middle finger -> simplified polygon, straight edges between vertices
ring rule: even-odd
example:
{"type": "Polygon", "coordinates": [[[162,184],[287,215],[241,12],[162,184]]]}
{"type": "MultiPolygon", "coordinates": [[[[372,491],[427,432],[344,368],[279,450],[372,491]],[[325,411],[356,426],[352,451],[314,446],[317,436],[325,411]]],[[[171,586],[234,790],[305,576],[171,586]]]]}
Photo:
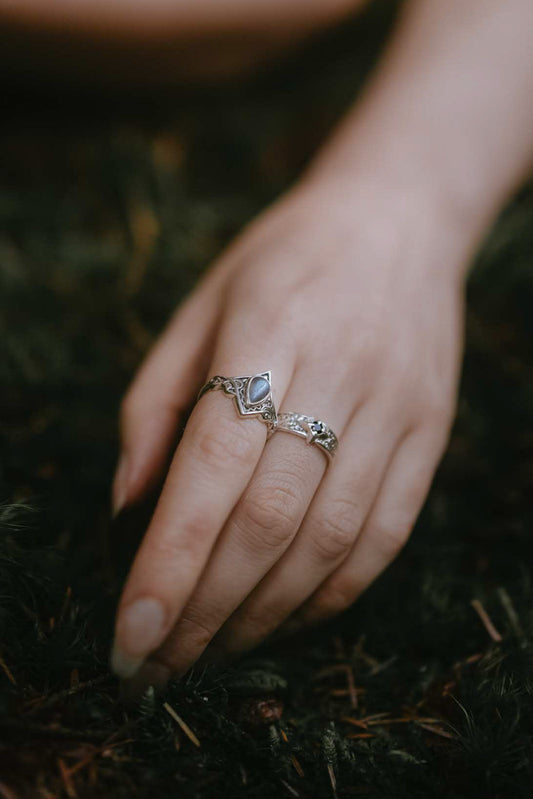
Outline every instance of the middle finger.
{"type": "MultiPolygon", "coordinates": [[[[133,564],[118,608],[112,664],[117,675],[127,678],[136,673],[146,656],[164,641],[193,591],[217,537],[230,513],[246,486],[264,447],[266,428],[255,417],[243,418],[237,413],[233,397],[226,397],[222,391],[209,391],[194,408],[179,444],[153,518],[133,564]]],[[[209,374],[237,375],[250,374],[250,364],[257,366],[272,365],[274,402],[280,403],[294,367],[291,354],[274,333],[254,341],[249,334],[249,321],[242,316],[230,322],[222,333],[209,374]],[[272,353],[281,353],[273,364],[272,353]]]]}
{"type": "MultiPolygon", "coordinates": [[[[285,552],[296,534],[325,471],[327,463],[324,454],[315,446],[308,446],[294,435],[276,435],[268,442],[250,483],[226,524],[197,587],[170,636],[156,656],[159,663],[164,663],[173,672],[184,672],[200,655],[216,632],[285,552]]],[[[344,392],[338,398],[331,396],[321,400],[320,416],[340,434],[352,410],[353,399],[344,392]]],[[[312,387],[317,385],[315,376],[299,370],[284,399],[284,408],[304,407],[313,396],[312,387]]]]}

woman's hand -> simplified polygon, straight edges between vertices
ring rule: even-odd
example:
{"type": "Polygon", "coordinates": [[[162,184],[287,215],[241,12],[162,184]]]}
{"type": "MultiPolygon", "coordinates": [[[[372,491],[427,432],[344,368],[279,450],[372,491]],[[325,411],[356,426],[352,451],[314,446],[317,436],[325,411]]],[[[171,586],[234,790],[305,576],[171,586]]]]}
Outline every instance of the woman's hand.
{"type": "Polygon", "coordinates": [[[130,676],[146,656],[177,674],[193,664],[216,634],[218,646],[234,654],[255,645],[295,613],[304,622],[320,620],[349,606],[397,554],[406,541],[423,502],[447,440],[455,406],[463,314],[459,250],[428,204],[398,205],[370,193],[343,195],[341,189],[324,181],[289,195],[253,224],[213,269],[177,314],[130,389],[123,406],[123,458],[115,487],[118,504],[135,501],[162,468],[182,410],[209,376],[253,374],[270,369],[276,409],[303,412],[324,420],[339,435],[339,449],[329,468],[320,449],[279,431],[265,443],[266,427],[255,418],[240,418],[232,400],[220,392],[209,392],[196,404],[179,444],[153,518],[129,576],[120,605],[113,664],[118,674],[130,676]]]}
{"type": "Polygon", "coordinates": [[[237,416],[233,401],[218,392],[207,393],[194,408],[172,462],[157,508],[125,586],[117,617],[113,667],[120,676],[131,677],[150,656],[153,680],[186,670],[215,636],[225,652],[239,652],[257,643],[291,616],[298,623],[319,620],[348,606],[394,557],[409,535],[446,442],[456,399],[462,323],[462,274],[483,231],[529,167],[533,151],[532,58],[533,6],[529,0],[460,0],[448,4],[410,0],[380,68],[362,100],[326,146],[299,187],[255,222],[224,256],[178,312],[137,377],[122,407],[123,452],[114,487],[116,508],[135,501],[161,475],[181,414],[207,377],[245,375],[271,370],[276,408],[322,418],[340,437],[337,455],[328,469],[321,451],[279,431],[265,445],[266,425],[237,416]]]}

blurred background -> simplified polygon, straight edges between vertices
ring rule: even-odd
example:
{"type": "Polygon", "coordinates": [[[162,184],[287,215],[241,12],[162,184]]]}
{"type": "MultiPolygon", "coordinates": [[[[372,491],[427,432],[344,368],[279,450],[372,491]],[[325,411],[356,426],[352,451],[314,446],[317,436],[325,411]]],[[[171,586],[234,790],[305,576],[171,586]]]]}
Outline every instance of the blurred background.
{"type": "Polygon", "coordinates": [[[150,513],[150,503],[110,525],[109,488],[117,452],[117,408],[126,385],[173,309],[236,232],[288,186],[359,90],[393,23],[397,4],[376,2],[356,18],[334,25],[346,12],[342,3],[319,35],[314,20],[298,39],[289,26],[282,36],[242,34],[206,48],[214,57],[211,65],[180,48],[174,72],[172,38],[159,35],[157,47],[140,47],[139,32],[118,45],[103,41],[95,52],[91,30],[77,31],[34,19],[31,2],[24,20],[1,9],[3,118],[0,131],[0,328],[1,332],[0,593],[0,798],[73,797],[293,797],[529,797],[533,770],[533,545],[531,536],[533,479],[533,193],[527,185],[503,213],[479,253],[469,281],[468,340],[458,417],[449,450],[415,532],[402,556],[355,607],[331,623],[289,641],[269,644],[232,667],[195,670],[160,699],[148,694],[134,707],[124,708],[106,662],[119,584],[150,513]]]}

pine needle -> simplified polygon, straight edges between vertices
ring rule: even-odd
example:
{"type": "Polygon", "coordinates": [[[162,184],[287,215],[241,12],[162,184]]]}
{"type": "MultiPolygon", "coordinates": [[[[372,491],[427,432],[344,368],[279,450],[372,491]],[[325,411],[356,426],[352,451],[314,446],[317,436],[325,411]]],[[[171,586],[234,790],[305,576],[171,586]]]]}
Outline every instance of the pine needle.
{"type": "Polygon", "coordinates": [[[471,600],[471,605],[480,618],[488,634],[494,642],[502,642],[502,637],[494,625],[487,612],[480,601],[476,599],[471,600]]]}
{"type": "Polygon", "coordinates": [[[195,746],[200,747],[201,744],[197,737],[191,729],[186,723],[166,701],[163,706],[167,712],[178,724],[182,730],[195,746]]]}

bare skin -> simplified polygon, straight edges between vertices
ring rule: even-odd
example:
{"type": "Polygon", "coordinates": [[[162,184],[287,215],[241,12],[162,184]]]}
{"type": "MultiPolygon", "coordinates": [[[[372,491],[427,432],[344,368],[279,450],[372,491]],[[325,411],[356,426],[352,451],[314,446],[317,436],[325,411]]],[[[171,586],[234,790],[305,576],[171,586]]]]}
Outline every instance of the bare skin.
{"type": "MultiPolygon", "coordinates": [[[[114,485],[115,511],[138,501],[162,474],[181,415],[205,379],[214,374],[237,375],[272,370],[277,409],[302,411],[323,419],[340,435],[339,453],[329,468],[319,450],[280,432],[265,443],[265,426],[237,416],[232,402],[220,392],[207,394],[195,407],[173,458],[153,517],[126,582],[118,610],[112,664],[120,677],[161,682],[188,669],[210,644],[228,655],[247,651],[275,630],[317,622],[348,607],[396,556],[408,538],[446,445],[455,410],[462,349],[464,278],[474,250],[498,209],[527,173],[533,156],[533,13],[531,0],[410,0],[383,60],[365,93],[295,187],[252,224],[220,258],[177,312],[139,371],[124,400],[121,417],[122,452],[114,485]]],[[[291,4],[247,4],[273,19],[291,4]]],[[[241,1],[240,20],[248,11],[241,1]]]]}

